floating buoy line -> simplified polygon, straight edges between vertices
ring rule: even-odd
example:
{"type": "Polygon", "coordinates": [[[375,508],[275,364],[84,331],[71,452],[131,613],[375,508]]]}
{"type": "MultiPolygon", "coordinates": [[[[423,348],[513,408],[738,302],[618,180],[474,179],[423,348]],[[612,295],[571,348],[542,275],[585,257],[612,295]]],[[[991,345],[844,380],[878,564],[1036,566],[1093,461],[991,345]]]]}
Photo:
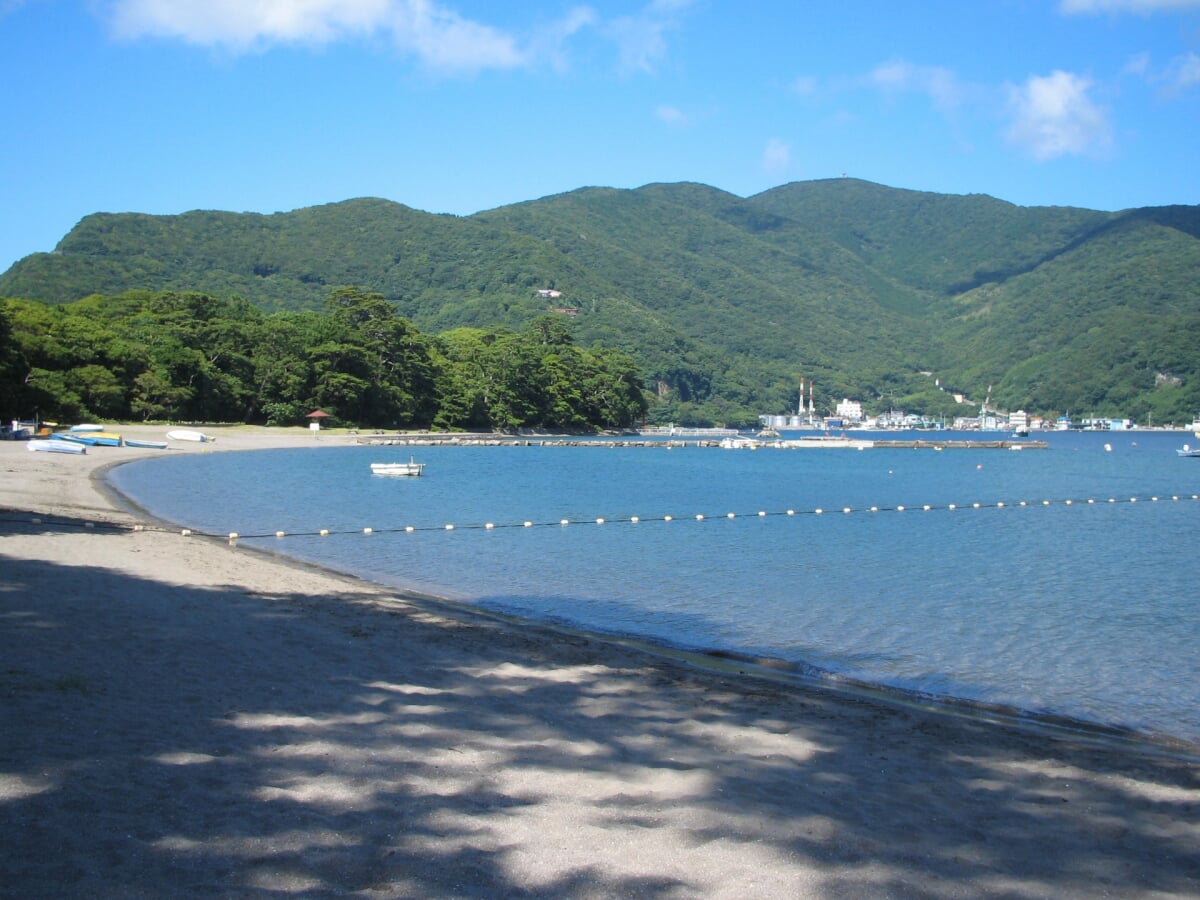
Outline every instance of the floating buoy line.
{"type": "Polygon", "coordinates": [[[715,514],[699,513],[689,516],[675,515],[579,518],[565,518],[543,521],[486,522],[465,524],[407,525],[381,528],[371,527],[298,531],[242,532],[231,531],[220,533],[188,528],[173,528],[169,526],[55,519],[51,517],[33,517],[10,510],[0,514],[0,522],[63,528],[105,529],[134,532],[148,531],[223,539],[233,546],[241,539],[261,540],[271,538],[326,537],[355,535],[398,534],[515,529],[562,528],[576,526],[630,525],[692,521],[809,517],[946,512],[970,510],[1066,507],[1148,503],[1200,501],[1200,494],[1181,494],[1077,499],[1073,498],[990,502],[936,504],[881,506],[792,508],[776,511],[760,510],[748,513],[730,512],[715,514]]]}

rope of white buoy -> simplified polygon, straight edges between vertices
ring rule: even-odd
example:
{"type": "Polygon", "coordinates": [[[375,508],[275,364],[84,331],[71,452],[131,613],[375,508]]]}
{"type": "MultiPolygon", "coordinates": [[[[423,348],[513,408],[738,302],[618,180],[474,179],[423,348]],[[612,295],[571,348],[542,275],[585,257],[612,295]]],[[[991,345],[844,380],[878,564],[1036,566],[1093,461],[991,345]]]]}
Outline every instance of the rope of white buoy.
{"type": "MultiPolygon", "coordinates": [[[[941,505],[926,504],[916,507],[902,505],[884,506],[797,509],[793,508],[777,511],[760,510],[750,513],[729,512],[721,514],[696,513],[690,521],[703,522],[711,519],[768,518],[807,516],[821,516],[832,513],[837,514],[904,512],[917,510],[927,512],[941,511],[1020,508],[1043,508],[1058,506],[1113,504],[1135,504],[1139,502],[1180,501],[1200,501],[1200,494],[1173,495],[1122,498],[1110,497],[1100,500],[1093,498],[1080,499],[1070,498],[1056,500],[976,502],[966,505],[952,503],[941,505]]],[[[668,523],[689,518],[666,515],[648,517],[634,516],[608,518],[604,517],[550,520],[546,521],[490,522],[462,524],[448,523],[440,525],[408,525],[385,528],[373,528],[263,533],[228,533],[227,538],[231,544],[240,539],[252,539],[296,537],[414,533],[509,529],[560,528],[577,525],[592,526],[650,523],[668,523]]]]}
{"type": "Polygon", "coordinates": [[[684,521],[704,522],[713,519],[819,517],[831,514],[843,515],[995,509],[1064,507],[1190,501],[1200,501],[1200,494],[1182,494],[1095,498],[1070,498],[1010,501],[884,506],[791,508],[776,511],[760,510],[748,513],[730,512],[719,514],[697,513],[690,517],[677,517],[673,515],[578,518],[561,518],[556,520],[471,523],[467,524],[409,525],[379,528],[372,527],[294,531],[277,530],[268,532],[209,532],[193,528],[62,519],[24,514],[17,511],[0,511],[0,523],[13,523],[38,527],[101,529],[136,532],[151,531],[224,539],[232,545],[243,539],[322,537],[357,535],[361,536],[482,530],[556,528],[580,525],[596,526],[684,521]]]}

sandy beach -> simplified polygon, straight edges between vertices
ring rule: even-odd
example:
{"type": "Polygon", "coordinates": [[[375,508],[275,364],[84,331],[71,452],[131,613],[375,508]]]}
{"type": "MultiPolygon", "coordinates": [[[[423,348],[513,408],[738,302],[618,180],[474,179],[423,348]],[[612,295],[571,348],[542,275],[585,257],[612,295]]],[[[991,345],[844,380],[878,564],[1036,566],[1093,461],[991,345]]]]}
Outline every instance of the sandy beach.
{"type": "MultiPolygon", "coordinates": [[[[213,452],[314,444],[307,430],[218,430],[219,441],[162,451],[100,447],[78,457],[28,452],[22,442],[0,442],[0,897],[817,897],[1200,897],[1200,769],[1195,758],[1132,742],[1107,742],[976,720],[848,692],[788,684],[548,628],[504,621],[195,535],[164,529],[113,501],[95,477],[111,463],[155,452],[213,452]]],[[[164,430],[138,427],[122,433],[160,438],[164,430]]],[[[326,434],[323,446],[350,440],[326,434]]]]}

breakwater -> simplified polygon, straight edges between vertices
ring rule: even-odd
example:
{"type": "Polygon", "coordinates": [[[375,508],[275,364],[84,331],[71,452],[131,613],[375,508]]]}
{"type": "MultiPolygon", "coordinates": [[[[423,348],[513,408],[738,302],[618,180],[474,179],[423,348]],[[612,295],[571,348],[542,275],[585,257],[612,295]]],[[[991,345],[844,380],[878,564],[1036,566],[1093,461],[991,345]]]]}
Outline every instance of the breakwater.
{"type": "Polygon", "coordinates": [[[884,440],[831,437],[808,437],[791,440],[743,438],[703,439],[659,438],[577,438],[491,434],[460,434],[379,434],[358,436],[357,441],[360,445],[379,446],[535,446],[560,447],[641,448],[666,449],[688,447],[740,450],[783,449],[926,449],[938,451],[950,449],[992,449],[1009,450],[1048,449],[1046,441],[1030,440],[928,440],[924,439],[884,440]]]}

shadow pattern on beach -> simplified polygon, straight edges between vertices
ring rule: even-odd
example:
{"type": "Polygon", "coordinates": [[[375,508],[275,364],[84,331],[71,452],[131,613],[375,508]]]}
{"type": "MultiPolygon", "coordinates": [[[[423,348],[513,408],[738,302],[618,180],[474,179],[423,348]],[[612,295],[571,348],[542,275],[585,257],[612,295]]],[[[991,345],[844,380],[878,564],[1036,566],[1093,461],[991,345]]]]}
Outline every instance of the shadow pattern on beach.
{"type": "Polygon", "coordinates": [[[507,623],[366,589],[328,597],[287,588],[253,594],[235,585],[206,590],[162,583],[100,567],[67,566],[6,556],[0,540],[0,894],[7,896],[117,896],[774,897],[1126,896],[1200,894],[1200,783],[1187,761],[1045,737],[886,703],[714,672],[577,635],[507,623]]]}

